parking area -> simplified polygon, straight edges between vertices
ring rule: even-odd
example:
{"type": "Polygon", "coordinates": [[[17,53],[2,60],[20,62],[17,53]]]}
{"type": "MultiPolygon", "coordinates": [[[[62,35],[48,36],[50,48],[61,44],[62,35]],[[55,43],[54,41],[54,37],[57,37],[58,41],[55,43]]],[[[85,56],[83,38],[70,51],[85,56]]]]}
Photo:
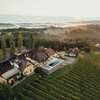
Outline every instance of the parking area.
{"type": "Polygon", "coordinates": [[[63,65],[72,64],[74,62],[76,58],[72,57],[70,57],[66,56],[64,61],[63,64],[63,65]]]}

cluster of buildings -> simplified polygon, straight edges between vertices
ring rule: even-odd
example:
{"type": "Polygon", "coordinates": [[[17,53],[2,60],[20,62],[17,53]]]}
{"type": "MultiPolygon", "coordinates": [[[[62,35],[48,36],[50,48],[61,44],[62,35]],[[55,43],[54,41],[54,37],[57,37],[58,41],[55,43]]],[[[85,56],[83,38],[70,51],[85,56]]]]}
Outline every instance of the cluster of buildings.
{"type": "Polygon", "coordinates": [[[74,48],[69,48],[68,51],[68,56],[73,57],[77,57],[80,53],[80,51],[78,47],[74,48]]]}
{"type": "Polygon", "coordinates": [[[14,84],[17,80],[22,79],[20,78],[31,74],[34,73],[35,69],[38,67],[40,67],[42,71],[46,73],[47,74],[49,74],[60,68],[62,64],[64,61],[63,59],[59,58],[59,57],[55,52],[53,49],[49,48],[45,48],[44,46],[41,46],[36,49],[34,50],[26,50],[23,52],[18,54],[16,53],[15,52],[14,56],[6,60],[1,62],[0,65],[0,83],[5,82],[10,84],[14,84]]]}

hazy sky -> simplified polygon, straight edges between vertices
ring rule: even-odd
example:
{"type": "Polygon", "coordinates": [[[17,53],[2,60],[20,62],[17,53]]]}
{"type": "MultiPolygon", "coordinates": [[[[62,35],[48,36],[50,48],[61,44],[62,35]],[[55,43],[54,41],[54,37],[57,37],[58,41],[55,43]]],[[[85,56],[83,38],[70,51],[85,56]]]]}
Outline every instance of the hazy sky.
{"type": "Polygon", "coordinates": [[[20,15],[37,16],[65,16],[78,18],[83,17],[100,17],[100,0],[0,0],[0,14],[15,14],[20,15]]]}

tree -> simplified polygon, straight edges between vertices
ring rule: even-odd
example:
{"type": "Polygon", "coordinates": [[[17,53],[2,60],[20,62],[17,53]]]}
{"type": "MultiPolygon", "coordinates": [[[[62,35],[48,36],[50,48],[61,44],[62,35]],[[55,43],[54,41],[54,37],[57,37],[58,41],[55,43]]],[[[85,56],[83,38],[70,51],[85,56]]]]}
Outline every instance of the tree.
{"type": "Polygon", "coordinates": [[[10,34],[10,50],[11,54],[15,53],[15,48],[16,50],[15,46],[14,35],[12,34],[10,34]]]}
{"type": "Polygon", "coordinates": [[[3,35],[2,34],[1,45],[3,53],[3,56],[5,59],[6,55],[6,46],[7,48],[6,43],[5,36],[3,35]]]}
{"type": "Polygon", "coordinates": [[[18,53],[20,53],[23,46],[23,38],[21,34],[19,34],[18,37],[18,53]]]}
{"type": "Polygon", "coordinates": [[[67,50],[66,46],[64,46],[63,49],[65,52],[67,50]]]}
{"type": "Polygon", "coordinates": [[[11,86],[5,83],[0,83],[0,100],[14,100],[14,94],[13,89],[10,87],[11,86]]]}
{"type": "Polygon", "coordinates": [[[34,36],[31,32],[29,35],[29,48],[33,49],[34,48],[35,40],[34,36]]]}
{"type": "Polygon", "coordinates": [[[91,52],[91,48],[89,47],[85,47],[84,49],[86,53],[90,53],[91,52]]]}

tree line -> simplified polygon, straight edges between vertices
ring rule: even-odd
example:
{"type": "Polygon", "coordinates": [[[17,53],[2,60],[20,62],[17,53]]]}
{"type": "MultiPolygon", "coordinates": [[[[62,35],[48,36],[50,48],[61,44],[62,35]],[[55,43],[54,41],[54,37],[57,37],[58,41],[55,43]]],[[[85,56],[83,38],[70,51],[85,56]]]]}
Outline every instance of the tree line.
{"type": "Polygon", "coordinates": [[[34,34],[33,33],[29,33],[27,37],[24,38],[22,34],[20,33],[19,32],[18,37],[14,37],[13,33],[9,33],[11,34],[6,38],[4,34],[2,35],[0,43],[0,48],[1,46],[3,53],[4,58],[6,55],[7,48],[10,48],[10,54],[12,54],[16,52],[20,53],[22,49],[23,46],[29,49],[33,49],[35,46],[35,48],[39,46],[44,46],[48,48],[51,47],[49,48],[53,48],[53,49],[58,51],[67,50],[70,48],[78,47],[81,51],[82,50],[90,51],[91,47],[90,49],[90,44],[84,40],[80,39],[67,41],[67,42],[55,40],[50,40],[38,38],[35,38],[34,34]]]}
{"type": "Polygon", "coordinates": [[[35,47],[42,46],[42,45],[48,48],[50,47],[54,49],[55,50],[59,51],[63,51],[64,49],[64,51],[70,49],[68,48],[73,48],[77,47],[81,50],[85,50],[87,48],[91,49],[90,48],[90,44],[87,42],[83,40],[78,40],[80,41],[74,40],[66,42],[54,40],[38,39],[39,38],[35,39],[35,47]]]}
{"type": "Polygon", "coordinates": [[[25,47],[25,43],[26,45],[27,47],[33,49],[34,45],[34,35],[33,34],[29,34],[28,38],[27,39],[27,43],[26,44],[25,41],[21,33],[19,33],[17,38],[14,38],[14,37],[13,33],[9,33],[11,34],[6,38],[7,37],[3,34],[1,37],[0,46],[3,52],[3,57],[5,58],[6,57],[7,49],[7,48],[11,48],[10,49],[9,51],[11,55],[15,53],[15,52],[20,53],[23,47],[24,45],[25,47]]]}

